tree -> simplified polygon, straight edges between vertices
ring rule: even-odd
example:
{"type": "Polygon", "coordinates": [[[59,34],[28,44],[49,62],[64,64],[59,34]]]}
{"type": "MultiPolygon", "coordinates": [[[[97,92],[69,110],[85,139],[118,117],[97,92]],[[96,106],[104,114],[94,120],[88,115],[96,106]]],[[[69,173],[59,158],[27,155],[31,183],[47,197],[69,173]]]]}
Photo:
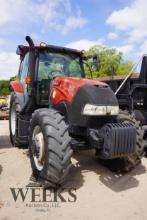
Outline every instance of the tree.
{"type": "Polygon", "coordinates": [[[85,51],[84,55],[87,57],[98,55],[96,56],[100,59],[99,66],[100,67],[96,68],[96,65],[94,69],[92,58],[87,61],[88,65],[85,64],[85,68],[86,76],[91,79],[91,75],[95,78],[99,77],[108,76],[122,75],[126,75],[131,69],[133,65],[134,64],[130,61],[124,61],[123,58],[123,54],[115,49],[113,48],[108,48],[98,45],[92,47],[87,51],[85,51]],[[92,74],[91,72],[92,69],[92,74]]]}
{"type": "Polygon", "coordinates": [[[18,78],[18,76],[16,75],[10,78],[10,82],[13,81],[17,80],[18,78]]]}
{"type": "Polygon", "coordinates": [[[117,73],[119,75],[123,75],[127,73],[131,70],[133,66],[131,61],[126,61],[119,64],[121,65],[118,66],[117,73]]]}
{"type": "Polygon", "coordinates": [[[10,82],[17,79],[17,76],[13,76],[15,77],[12,77],[8,80],[0,80],[0,96],[5,96],[9,95],[10,91],[9,90],[9,86],[10,82]]]}
{"type": "Polygon", "coordinates": [[[0,80],[0,96],[5,96],[9,94],[9,80],[0,80]]]}

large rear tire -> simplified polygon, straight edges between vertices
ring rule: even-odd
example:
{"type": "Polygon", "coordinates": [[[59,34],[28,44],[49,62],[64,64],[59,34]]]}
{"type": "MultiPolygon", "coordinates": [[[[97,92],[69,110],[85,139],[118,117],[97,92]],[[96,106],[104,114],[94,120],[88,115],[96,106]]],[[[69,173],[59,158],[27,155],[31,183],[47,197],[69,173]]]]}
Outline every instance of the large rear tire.
{"type": "Polygon", "coordinates": [[[41,182],[43,186],[48,187],[57,187],[63,183],[68,174],[71,167],[71,156],[73,151],[70,146],[71,139],[68,133],[68,127],[65,122],[64,117],[60,113],[55,110],[51,109],[38,109],[33,113],[30,125],[29,145],[31,165],[33,173],[33,175],[37,180],[41,182]]]}
{"type": "Polygon", "coordinates": [[[136,151],[133,155],[126,157],[120,160],[122,160],[124,164],[124,171],[129,171],[134,168],[139,164],[141,163],[141,160],[144,155],[144,143],[145,143],[143,139],[144,133],[144,131],[141,125],[140,126],[140,122],[136,120],[134,116],[129,114],[127,111],[120,111],[120,112],[117,119],[119,123],[120,122],[127,122],[131,123],[135,126],[136,130],[136,151]]]}
{"type": "Polygon", "coordinates": [[[13,146],[21,148],[27,146],[19,140],[18,135],[18,118],[20,110],[20,106],[16,96],[12,91],[10,99],[10,103],[9,120],[9,129],[10,137],[10,141],[13,146]]]}

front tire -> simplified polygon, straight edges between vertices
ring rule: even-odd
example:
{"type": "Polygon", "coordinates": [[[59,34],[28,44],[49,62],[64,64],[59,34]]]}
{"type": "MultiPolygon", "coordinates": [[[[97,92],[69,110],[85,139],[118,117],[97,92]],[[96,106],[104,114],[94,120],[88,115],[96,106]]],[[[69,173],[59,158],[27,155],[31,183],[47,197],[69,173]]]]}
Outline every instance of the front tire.
{"type": "Polygon", "coordinates": [[[60,113],[55,110],[51,109],[38,109],[33,113],[30,125],[29,145],[31,165],[34,177],[42,183],[46,187],[58,187],[64,180],[67,176],[71,167],[71,160],[72,150],[70,146],[71,139],[68,133],[68,127],[65,122],[64,117],[60,113]]]}

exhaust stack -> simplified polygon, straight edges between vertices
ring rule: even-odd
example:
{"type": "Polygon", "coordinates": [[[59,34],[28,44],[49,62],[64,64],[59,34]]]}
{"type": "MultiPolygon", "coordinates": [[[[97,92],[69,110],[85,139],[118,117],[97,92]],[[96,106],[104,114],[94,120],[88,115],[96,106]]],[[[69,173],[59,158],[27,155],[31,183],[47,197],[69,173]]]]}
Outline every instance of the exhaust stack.
{"type": "Polygon", "coordinates": [[[34,43],[30,36],[26,36],[26,38],[25,38],[28,43],[31,49],[32,48],[34,47],[34,43]]]}

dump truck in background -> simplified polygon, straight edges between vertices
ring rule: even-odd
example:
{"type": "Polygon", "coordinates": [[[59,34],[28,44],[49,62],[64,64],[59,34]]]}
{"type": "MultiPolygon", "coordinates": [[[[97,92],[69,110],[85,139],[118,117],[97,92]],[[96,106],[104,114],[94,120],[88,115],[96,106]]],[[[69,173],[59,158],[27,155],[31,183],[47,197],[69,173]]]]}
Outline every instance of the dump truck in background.
{"type": "Polygon", "coordinates": [[[147,55],[144,55],[142,61],[141,69],[139,75],[138,73],[138,77],[132,77],[132,73],[129,74],[125,79],[121,79],[105,80],[105,82],[109,85],[116,95],[120,108],[128,112],[135,117],[136,120],[140,122],[140,127],[141,125],[144,131],[144,135],[145,145],[147,145],[146,141],[147,139],[147,55]]]}

